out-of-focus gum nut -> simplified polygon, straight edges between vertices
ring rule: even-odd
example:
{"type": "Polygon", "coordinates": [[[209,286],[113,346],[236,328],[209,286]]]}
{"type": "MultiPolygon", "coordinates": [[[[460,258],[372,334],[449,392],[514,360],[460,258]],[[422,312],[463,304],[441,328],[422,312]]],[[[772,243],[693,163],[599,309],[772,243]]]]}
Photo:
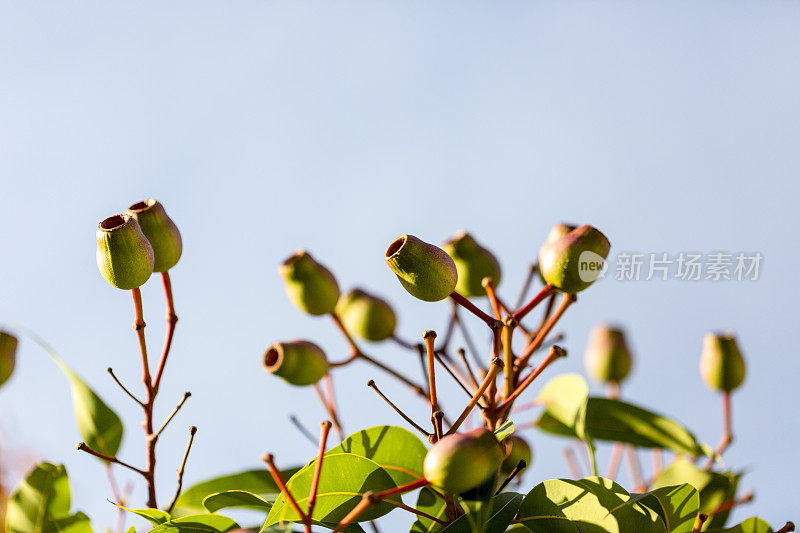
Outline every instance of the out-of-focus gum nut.
{"type": "Polygon", "coordinates": [[[478,244],[471,235],[461,230],[451,239],[443,244],[442,249],[450,255],[453,260],[457,270],[457,282],[455,290],[462,295],[468,297],[474,297],[487,296],[481,281],[487,277],[491,278],[495,286],[499,285],[501,277],[501,271],[499,263],[494,255],[487,249],[478,244]]]}
{"type": "Polygon", "coordinates": [[[632,357],[622,330],[603,325],[598,325],[591,331],[584,358],[584,364],[587,372],[594,380],[604,383],[620,383],[629,375],[632,365],[632,357]]]}
{"type": "Polygon", "coordinates": [[[182,240],[180,232],[175,224],[167,214],[162,204],[152,197],[132,205],[125,212],[136,219],[142,231],[152,246],[154,254],[154,272],[166,272],[177,264],[182,254],[182,240]]]}
{"type": "Polygon", "coordinates": [[[16,353],[18,342],[17,338],[10,333],[0,330],[0,387],[10,378],[14,370],[16,361],[16,353]]]}
{"type": "Polygon", "coordinates": [[[300,250],[285,260],[279,267],[279,272],[284,279],[288,297],[296,307],[312,315],[323,315],[332,313],[335,309],[339,296],[339,286],[333,274],[304,250],[300,250]]]}
{"type": "Polygon", "coordinates": [[[115,215],[100,222],[96,233],[97,245],[96,257],[99,270],[105,279],[112,285],[118,288],[128,290],[137,288],[144,284],[152,274],[154,266],[154,253],[150,243],[143,233],[136,219],[129,215],[115,215]]]}
{"type": "Polygon", "coordinates": [[[484,428],[480,428],[471,432],[446,436],[437,442],[427,453],[423,466],[424,476],[436,488],[448,494],[460,494],[481,485],[499,466],[503,458],[503,450],[491,432],[484,428]]]}
{"type": "MultiPolygon", "coordinates": [[[[559,222],[552,227],[544,242],[540,247],[538,256],[541,256],[543,249],[578,227],[573,225],[559,222]]],[[[540,279],[546,284],[539,268],[537,272],[540,279]]]]}
{"type": "Polygon", "coordinates": [[[610,250],[610,242],[600,231],[590,225],[584,225],[575,229],[551,243],[541,248],[539,258],[539,266],[541,275],[545,282],[552,285],[557,289],[563,292],[574,294],[583,290],[590,286],[602,272],[603,264],[610,250]]]}
{"type": "Polygon", "coordinates": [[[525,461],[525,468],[531,466],[532,456],[532,451],[528,443],[522,438],[513,434],[504,441],[506,455],[501,466],[501,474],[508,475],[518,465],[520,461],[525,461]]]}
{"type": "Polygon", "coordinates": [[[301,386],[316,384],[328,372],[328,364],[326,356],[322,349],[311,341],[298,340],[290,342],[277,342],[268,347],[264,355],[263,364],[267,371],[280,377],[292,385],[301,386]]]}
{"type": "Polygon", "coordinates": [[[704,338],[700,364],[700,369],[702,377],[707,386],[712,389],[727,392],[733,391],[743,383],[746,373],[746,367],[744,359],[738,347],[735,337],[729,334],[708,333],[704,338]]]}
{"type": "Polygon", "coordinates": [[[394,333],[396,325],[396,316],[391,306],[384,300],[359,289],[353,289],[341,297],[336,307],[337,314],[339,315],[348,331],[363,339],[374,342],[379,342],[390,338],[394,333]]]}
{"type": "Polygon", "coordinates": [[[385,260],[407,291],[415,297],[424,301],[439,301],[448,297],[455,289],[458,278],[457,270],[453,259],[443,250],[436,246],[425,242],[411,235],[401,235],[390,244],[385,255],[385,260]]]}

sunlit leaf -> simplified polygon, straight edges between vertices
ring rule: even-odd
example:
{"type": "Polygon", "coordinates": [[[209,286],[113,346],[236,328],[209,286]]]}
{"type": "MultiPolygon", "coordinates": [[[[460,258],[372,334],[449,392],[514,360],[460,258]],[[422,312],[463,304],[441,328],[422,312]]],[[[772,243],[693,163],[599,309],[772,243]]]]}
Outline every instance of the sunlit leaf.
{"type": "Polygon", "coordinates": [[[169,513],[158,509],[147,508],[143,509],[132,509],[117,504],[118,507],[146,519],[148,521],[155,526],[159,525],[168,521],[172,518],[169,513]]]}
{"type": "Polygon", "coordinates": [[[239,490],[232,490],[209,495],[203,501],[203,505],[205,509],[212,513],[216,512],[221,509],[234,507],[252,509],[267,512],[273,505],[264,498],[258,495],[247,491],[239,490]]]}
{"type": "Polygon", "coordinates": [[[707,530],[707,533],[773,533],[773,530],[768,523],[761,519],[756,517],[752,517],[735,526],[727,529],[719,529],[707,530]]]}
{"type": "Polygon", "coordinates": [[[468,514],[463,515],[441,530],[442,533],[472,533],[476,531],[482,531],[486,533],[501,533],[505,532],[516,515],[523,499],[523,495],[511,492],[506,492],[495,496],[488,503],[472,502],[468,504],[471,508],[468,514]]]}
{"type": "Polygon", "coordinates": [[[691,533],[699,510],[699,496],[697,490],[689,483],[676,486],[662,487],[643,494],[632,495],[628,503],[638,502],[648,507],[656,512],[661,518],[666,526],[668,533],[691,533]]]}
{"type": "Polygon", "coordinates": [[[55,530],[51,522],[56,519],[68,517],[70,509],[70,491],[68,478],[65,468],[61,465],[56,465],[49,463],[40,463],[29,473],[8,501],[6,512],[6,522],[8,533],[49,533],[55,530]]]}
{"type": "Polygon", "coordinates": [[[630,499],[630,495],[620,486],[608,479],[594,477],[579,480],[557,479],[545,481],[532,489],[520,506],[518,519],[534,532],[573,533],[626,533],[630,532],[645,533],[665,533],[666,527],[656,512],[636,502],[624,505],[630,499]]]}
{"type": "MultiPolygon", "coordinates": [[[[691,461],[684,459],[678,459],[669,466],[653,481],[652,489],[687,483],[699,491],[699,512],[710,514],[724,503],[735,498],[741,474],[729,472],[714,472],[698,468],[691,461]]],[[[730,512],[726,511],[721,513],[713,513],[704,526],[704,530],[709,529],[716,529],[724,527],[730,512]]]]}
{"type": "Polygon", "coordinates": [[[377,426],[360,431],[349,436],[339,445],[330,450],[325,454],[335,454],[341,452],[351,453],[368,458],[384,468],[389,474],[398,486],[418,479],[423,476],[422,468],[427,449],[421,440],[409,431],[403,428],[394,426],[377,426]]]}
{"type": "Polygon", "coordinates": [[[497,440],[501,442],[514,433],[515,429],[514,423],[510,419],[501,424],[498,428],[494,430],[494,434],[497,440]]]}
{"type": "MultiPolygon", "coordinates": [[[[260,496],[266,499],[270,496],[276,496],[280,491],[274,482],[268,470],[261,468],[221,476],[198,483],[183,491],[176,502],[172,512],[172,516],[185,516],[191,514],[206,512],[203,502],[210,495],[233,490],[246,491],[260,496]]],[[[283,479],[289,479],[298,471],[299,466],[281,471],[283,479]]]]}
{"type": "Polygon", "coordinates": [[[52,520],[51,523],[53,530],[58,533],[93,533],[90,518],[82,512],[75,513],[76,514],[61,518],[52,520]]]}
{"type": "MultiPolygon", "coordinates": [[[[441,520],[447,520],[446,504],[445,500],[427,486],[420,490],[415,508],[420,511],[441,520]]],[[[432,520],[426,517],[418,516],[416,521],[411,526],[410,533],[428,533],[440,531],[443,526],[432,520]]]]}
{"type": "Polygon", "coordinates": [[[223,533],[239,528],[236,522],[225,516],[210,514],[192,515],[174,519],[157,526],[150,533],[223,533]]]}
{"type": "MultiPolygon", "coordinates": [[[[358,504],[363,494],[369,491],[378,492],[396,487],[390,474],[374,461],[351,453],[335,453],[326,455],[322,465],[314,515],[315,522],[337,523],[358,504]]],[[[311,487],[315,462],[305,466],[287,481],[287,488],[294,496],[298,504],[303,511],[307,510],[309,492],[311,487]]],[[[265,524],[267,526],[284,521],[298,521],[300,517],[288,502],[285,494],[281,493],[270,511],[265,524]]],[[[389,512],[395,507],[386,501],[371,506],[357,518],[357,522],[372,520],[389,512]]]]}

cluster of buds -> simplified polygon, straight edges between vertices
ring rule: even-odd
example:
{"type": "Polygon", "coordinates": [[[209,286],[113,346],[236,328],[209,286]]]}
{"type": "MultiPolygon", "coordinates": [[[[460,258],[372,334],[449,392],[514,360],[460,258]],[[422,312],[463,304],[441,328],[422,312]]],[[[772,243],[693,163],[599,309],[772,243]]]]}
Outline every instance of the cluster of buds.
{"type": "MultiPolygon", "coordinates": [[[[379,391],[373,380],[368,383],[408,422],[427,437],[434,446],[427,455],[424,466],[425,478],[435,487],[448,494],[457,494],[472,490],[498,472],[507,475],[517,472],[531,461],[531,447],[516,434],[500,444],[491,431],[507,418],[514,401],[551,362],[566,353],[555,345],[543,363],[525,375],[530,356],[542,346],[545,338],[568,306],[576,300],[575,293],[585,290],[594,280],[580,274],[580,263],[586,259],[604,261],[611,247],[605,236],[594,227],[557,224],[539,250],[539,272],[546,286],[533,300],[513,314],[494,292],[501,279],[501,268],[496,256],[466,232],[460,232],[439,247],[407,233],[390,242],[384,255],[386,263],[406,290],[414,297],[427,302],[453,299],[455,317],[459,305],[482,319],[493,331],[495,338],[490,364],[480,368],[480,379],[474,375],[464,359],[466,368],[458,368],[444,348],[434,349],[435,332],[425,332],[424,345],[400,341],[395,334],[397,319],[394,310],[385,300],[362,289],[354,289],[342,295],[332,272],[305,251],[296,252],[279,266],[290,302],[309,315],[330,315],[351,345],[352,357],[340,362],[330,362],[320,347],[307,340],[272,343],[263,354],[263,366],[269,372],[296,386],[314,385],[337,426],[333,399],[316,384],[333,369],[361,357],[398,377],[431,403],[433,431],[425,430],[408,417],[379,391]],[[421,386],[366,355],[356,342],[356,338],[376,343],[392,339],[428,358],[427,386],[421,386]],[[443,425],[444,416],[437,403],[434,374],[435,361],[444,366],[451,375],[472,376],[472,385],[461,383],[471,397],[469,404],[445,432],[443,425]],[[544,320],[538,330],[525,328],[520,322],[533,308],[550,296],[551,300],[544,320]],[[477,405],[485,418],[485,427],[466,433],[457,430],[477,405]],[[511,347],[512,336],[517,326],[528,334],[528,346],[516,356],[511,347]],[[482,312],[468,299],[489,297],[494,316],[482,312]],[[561,307],[551,315],[556,292],[565,294],[561,307]],[[506,387],[498,392],[496,381],[505,374],[506,387]]],[[[626,370],[605,376],[620,381],[630,368],[629,359],[626,370]]],[[[610,366],[620,366],[619,355],[610,366]]]]}
{"type": "Polygon", "coordinates": [[[120,289],[129,290],[135,289],[147,282],[153,272],[166,272],[176,265],[182,254],[182,242],[181,235],[177,227],[157,200],[151,198],[128,207],[125,213],[109,217],[100,222],[96,233],[97,247],[96,257],[98,266],[102,275],[111,285],[120,289]]]}

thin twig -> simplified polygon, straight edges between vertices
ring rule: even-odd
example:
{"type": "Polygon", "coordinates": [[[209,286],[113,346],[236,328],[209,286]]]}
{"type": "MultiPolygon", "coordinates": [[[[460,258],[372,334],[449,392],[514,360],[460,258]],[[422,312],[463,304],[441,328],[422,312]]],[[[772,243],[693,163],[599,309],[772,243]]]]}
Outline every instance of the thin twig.
{"type": "Polygon", "coordinates": [[[367,383],[367,386],[371,388],[391,407],[408,423],[427,438],[430,438],[432,434],[424,429],[415,422],[384,395],[377,386],[374,380],[370,379],[367,383]]]}
{"type": "Polygon", "coordinates": [[[573,450],[570,446],[565,446],[562,451],[568,469],[570,473],[570,476],[574,479],[580,479],[582,476],[580,467],[573,450]]]}
{"type": "Polygon", "coordinates": [[[721,456],[727,449],[733,440],[732,427],[731,402],[731,396],[730,391],[724,391],[722,396],[723,404],[723,433],[719,444],[713,456],[709,458],[705,466],[705,470],[710,470],[717,458],[721,456]]]}
{"type": "Polygon", "coordinates": [[[320,401],[331,419],[339,437],[342,441],[344,437],[344,433],[339,423],[337,414],[334,406],[332,406],[319,384],[315,383],[313,386],[317,394],[320,401]]]}
{"type": "Polygon", "coordinates": [[[345,527],[353,521],[372,504],[379,503],[387,498],[396,494],[401,494],[412,491],[430,484],[425,478],[420,479],[394,488],[379,492],[367,492],[362,495],[362,499],[339,523],[333,531],[333,533],[341,532],[345,527]]]}
{"type": "Polygon", "coordinates": [[[129,469],[147,478],[147,472],[122,461],[115,457],[104,454],[91,448],[85,442],[81,442],[76,445],[76,449],[87,453],[103,460],[109,463],[119,464],[119,465],[129,469]]]}
{"type": "Polygon", "coordinates": [[[284,480],[283,479],[281,474],[274,462],[274,456],[271,454],[264,454],[261,459],[268,466],[271,476],[282,493],[284,493],[291,506],[303,521],[305,521],[307,515],[299,506],[292,493],[288,489],[284,480]]]}
{"type": "Polygon", "coordinates": [[[122,390],[131,398],[138,404],[142,407],[144,407],[144,403],[141,401],[124,386],[114,373],[112,368],[110,366],[107,371],[122,390]]]}
{"type": "Polygon", "coordinates": [[[475,376],[467,358],[465,350],[462,348],[458,348],[457,352],[467,371],[467,374],[475,388],[477,389],[479,386],[478,382],[475,376]]]}
{"type": "Polygon", "coordinates": [[[485,277],[482,281],[482,285],[486,292],[493,312],[496,319],[502,320],[500,307],[497,296],[495,291],[494,282],[491,277],[485,277]]]}
{"type": "Polygon", "coordinates": [[[328,437],[332,424],[330,421],[323,421],[321,425],[321,432],[319,442],[319,446],[318,455],[314,470],[311,487],[308,498],[308,508],[306,525],[310,529],[313,512],[315,506],[325,450],[328,437]]]}
{"type": "Polygon", "coordinates": [[[454,434],[470,413],[477,403],[479,399],[495,380],[496,376],[503,367],[503,362],[498,358],[496,357],[491,360],[491,367],[483,382],[461,414],[452,425],[447,432],[447,435],[454,434]]]}
{"type": "Polygon", "coordinates": [[[538,269],[538,264],[533,262],[530,266],[526,277],[520,292],[515,303],[514,307],[519,308],[521,307],[536,273],[538,269]]]}
{"type": "Polygon", "coordinates": [[[312,445],[317,446],[317,442],[313,436],[310,432],[299,420],[296,415],[292,414],[289,418],[291,422],[296,428],[312,445]]]}
{"type": "Polygon", "coordinates": [[[500,494],[505,487],[514,479],[519,472],[525,468],[526,468],[527,464],[524,460],[520,460],[504,481],[496,491],[495,494],[496,495],[500,494]]]}
{"type": "Polygon", "coordinates": [[[504,400],[502,404],[498,406],[498,411],[501,411],[513,405],[513,401],[522,394],[527,387],[554,361],[559,358],[567,356],[567,352],[558,346],[552,346],[548,355],[536,369],[526,376],[509,397],[504,400]]]}
{"type": "Polygon", "coordinates": [[[159,430],[155,433],[154,438],[158,438],[163,431],[169,423],[174,417],[189,397],[191,397],[191,392],[186,391],[177,405],[170,414],[165,420],[159,430]]]}
{"type": "Polygon", "coordinates": [[[169,272],[166,271],[161,273],[166,301],[166,315],[167,327],[165,340],[160,360],[153,383],[154,395],[158,392],[168,357],[171,347],[175,329],[178,319],[174,309],[174,305],[171,282],[169,272]]]}
{"type": "Polygon", "coordinates": [[[615,480],[618,472],[624,450],[624,445],[619,442],[615,442],[613,446],[609,463],[605,477],[612,480],[615,480]]]}
{"type": "Polygon", "coordinates": [[[516,365],[519,370],[523,369],[531,356],[541,345],[549,333],[570,306],[577,300],[577,296],[573,294],[565,294],[561,304],[556,312],[539,331],[536,336],[523,350],[518,357],[516,365]]]}
{"type": "MultiPolygon", "coordinates": [[[[434,352],[434,356],[439,363],[448,373],[453,379],[467,395],[469,398],[474,394],[469,389],[463,382],[455,373],[449,366],[439,355],[434,352]]],[[[479,402],[477,405],[480,409],[487,409],[479,402]]],[[[475,388],[479,387],[476,383],[475,388]]]]}
{"type": "Polygon", "coordinates": [[[513,314],[514,318],[520,321],[542,301],[553,293],[556,288],[548,284],[530,301],[528,303],[513,314]]]}
{"type": "Polygon", "coordinates": [[[456,307],[454,318],[456,324],[459,328],[469,351],[479,370],[485,373],[487,369],[485,367],[484,362],[480,359],[478,350],[477,350],[465,325],[461,320],[456,307]]]}
{"type": "Polygon", "coordinates": [[[167,513],[171,513],[181,493],[183,480],[184,471],[197,429],[197,426],[190,426],[190,437],[183,457],[180,466],[177,471],[177,486],[176,491],[170,503],[167,508],[167,513]]]}
{"type": "Polygon", "coordinates": [[[479,318],[488,326],[491,327],[497,319],[489,315],[470,302],[469,300],[457,292],[454,291],[450,296],[454,301],[479,318]]]}

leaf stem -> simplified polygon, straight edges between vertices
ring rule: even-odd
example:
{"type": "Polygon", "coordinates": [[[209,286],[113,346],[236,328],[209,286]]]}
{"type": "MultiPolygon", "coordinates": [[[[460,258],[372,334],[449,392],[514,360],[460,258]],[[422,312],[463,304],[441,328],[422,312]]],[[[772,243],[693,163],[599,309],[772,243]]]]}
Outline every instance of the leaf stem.
{"type": "Polygon", "coordinates": [[[308,498],[308,509],[306,525],[310,532],[310,530],[314,507],[315,507],[323,460],[328,437],[332,424],[331,422],[326,420],[321,423],[321,432],[319,442],[318,458],[314,470],[311,487],[308,498]]]}
{"type": "Polygon", "coordinates": [[[487,326],[491,327],[497,319],[489,315],[470,302],[469,300],[457,292],[453,291],[449,296],[458,304],[482,320],[487,326]]]}
{"type": "Polygon", "coordinates": [[[165,340],[159,364],[155,376],[153,387],[155,392],[154,395],[158,392],[168,356],[170,352],[176,324],[178,319],[174,309],[174,303],[170,276],[168,270],[161,273],[166,302],[166,314],[167,328],[165,340]]]}

